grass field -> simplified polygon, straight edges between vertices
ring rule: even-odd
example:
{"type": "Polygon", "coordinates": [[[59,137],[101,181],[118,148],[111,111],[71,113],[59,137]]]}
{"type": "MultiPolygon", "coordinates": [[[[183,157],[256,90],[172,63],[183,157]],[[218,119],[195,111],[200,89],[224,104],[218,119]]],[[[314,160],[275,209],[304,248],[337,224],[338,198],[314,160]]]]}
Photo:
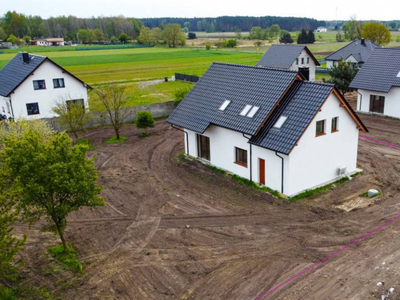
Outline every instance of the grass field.
{"type": "MultiPolygon", "coordinates": [[[[58,51],[54,52],[40,53],[47,56],[89,84],[105,82],[131,82],[171,77],[175,72],[201,76],[213,61],[254,65],[260,58],[261,54],[248,53],[242,52],[234,52],[219,50],[196,50],[185,48],[179,48],[173,49],[161,48],[122,49],[114,50],[78,51],[58,51]]],[[[11,59],[16,55],[13,53],[5,54],[0,54],[0,67],[2,67],[11,59]]]]}

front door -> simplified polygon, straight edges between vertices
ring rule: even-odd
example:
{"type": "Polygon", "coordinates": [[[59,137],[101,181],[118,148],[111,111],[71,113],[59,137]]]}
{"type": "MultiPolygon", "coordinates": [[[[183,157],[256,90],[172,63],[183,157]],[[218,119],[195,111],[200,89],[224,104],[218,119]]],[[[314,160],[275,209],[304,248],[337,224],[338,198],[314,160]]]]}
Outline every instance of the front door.
{"type": "Polygon", "coordinates": [[[263,159],[259,159],[259,183],[265,185],[265,160],[263,159]]]}

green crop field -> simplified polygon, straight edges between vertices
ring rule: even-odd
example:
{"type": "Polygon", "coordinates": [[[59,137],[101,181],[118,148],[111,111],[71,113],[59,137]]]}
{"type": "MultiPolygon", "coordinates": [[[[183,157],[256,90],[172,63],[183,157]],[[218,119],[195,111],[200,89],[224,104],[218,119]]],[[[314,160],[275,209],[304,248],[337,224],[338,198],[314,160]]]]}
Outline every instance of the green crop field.
{"type": "MultiPolygon", "coordinates": [[[[254,65],[260,58],[262,54],[213,50],[195,50],[187,48],[180,48],[174,49],[157,47],[157,48],[122,49],[83,51],[69,51],[43,52],[38,54],[47,56],[89,84],[109,82],[131,82],[171,77],[175,72],[201,76],[213,61],[232,63],[254,65]]],[[[15,53],[5,53],[0,55],[0,67],[3,67],[8,61],[14,57],[15,53]]]]}

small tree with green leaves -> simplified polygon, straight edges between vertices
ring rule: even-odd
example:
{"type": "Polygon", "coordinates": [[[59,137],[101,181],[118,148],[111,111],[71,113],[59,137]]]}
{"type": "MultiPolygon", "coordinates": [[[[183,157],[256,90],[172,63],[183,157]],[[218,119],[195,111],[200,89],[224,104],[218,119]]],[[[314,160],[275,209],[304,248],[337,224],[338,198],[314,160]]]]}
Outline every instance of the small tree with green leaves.
{"type": "Polygon", "coordinates": [[[76,139],[80,138],[78,134],[84,131],[84,126],[90,122],[90,117],[84,105],[83,101],[71,100],[57,100],[52,108],[53,112],[58,115],[57,122],[64,128],[73,133],[76,139]]]}
{"type": "Polygon", "coordinates": [[[280,41],[279,39],[280,43],[285,43],[285,44],[289,43],[289,44],[294,42],[294,40],[292,38],[290,33],[288,31],[287,33],[283,33],[283,34],[280,39],[280,41]]]}
{"type": "Polygon", "coordinates": [[[110,85],[103,87],[96,90],[96,93],[102,105],[101,111],[106,113],[109,121],[113,127],[118,141],[120,138],[120,129],[126,120],[129,115],[129,111],[127,108],[128,100],[127,89],[123,86],[110,85]]]}
{"type": "Polygon", "coordinates": [[[352,91],[352,90],[349,86],[351,82],[352,82],[358,71],[358,67],[354,64],[349,63],[347,62],[339,61],[337,65],[333,65],[329,70],[329,74],[331,77],[329,80],[323,79],[324,82],[333,83],[340,90],[343,95],[348,92],[352,91]]]}
{"type": "Polygon", "coordinates": [[[32,39],[31,37],[26,35],[27,36],[25,36],[21,39],[23,40],[25,44],[29,45],[32,39]]]}
{"type": "Polygon", "coordinates": [[[67,224],[67,217],[71,212],[76,211],[84,207],[92,207],[105,205],[103,198],[99,196],[102,187],[96,184],[98,173],[94,165],[94,157],[87,158],[88,145],[78,144],[72,147],[70,138],[65,132],[53,133],[49,136],[45,136],[41,133],[28,128],[20,139],[13,134],[2,140],[2,147],[0,151],[1,177],[6,189],[16,191],[22,213],[22,220],[32,225],[43,218],[48,222],[44,229],[58,234],[62,242],[64,252],[68,255],[68,249],[64,234],[67,224]]]}
{"type": "Polygon", "coordinates": [[[137,113],[136,117],[135,124],[138,129],[145,129],[145,131],[142,132],[140,136],[142,137],[148,135],[148,132],[146,130],[149,127],[153,127],[154,121],[154,119],[151,113],[147,111],[141,111],[137,113]]]}
{"type": "Polygon", "coordinates": [[[175,104],[179,104],[186,96],[191,89],[191,88],[192,87],[188,86],[186,87],[185,87],[175,90],[174,95],[174,100],[175,104]]]}
{"type": "Polygon", "coordinates": [[[375,22],[371,22],[364,25],[362,31],[362,38],[367,39],[365,40],[370,40],[380,46],[387,45],[391,40],[391,34],[384,24],[379,24],[375,22]]]}

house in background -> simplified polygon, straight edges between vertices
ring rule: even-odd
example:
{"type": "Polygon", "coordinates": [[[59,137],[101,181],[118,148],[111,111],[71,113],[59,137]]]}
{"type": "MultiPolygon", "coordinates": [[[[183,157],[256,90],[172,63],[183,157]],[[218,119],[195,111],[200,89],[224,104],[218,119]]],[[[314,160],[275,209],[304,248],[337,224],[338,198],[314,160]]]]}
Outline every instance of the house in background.
{"type": "Polygon", "coordinates": [[[326,33],[327,32],[327,28],[325,27],[318,27],[315,31],[315,32],[320,33],[326,33]]]}
{"type": "Polygon", "coordinates": [[[355,64],[359,67],[362,67],[363,65],[368,59],[375,49],[381,48],[379,46],[371,41],[362,39],[360,40],[356,40],[350,43],[338,50],[326,57],[325,58],[326,64],[326,68],[332,68],[332,66],[337,64],[340,60],[351,63],[355,64]]]}
{"type": "Polygon", "coordinates": [[[400,48],[379,48],[372,53],[368,60],[360,70],[350,85],[351,88],[358,89],[358,94],[357,109],[362,112],[366,112],[377,113],[398,118],[400,118],[400,48]]]}
{"type": "Polygon", "coordinates": [[[194,156],[210,164],[271,188],[289,196],[332,182],[343,176],[356,172],[359,129],[366,132],[366,128],[334,85],[306,81],[297,72],[279,69],[219,63],[213,63],[167,120],[170,124],[184,129],[185,149],[186,154],[194,156]]]}
{"type": "Polygon", "coordinates": [[[51,110],[56,101],[67,101],[80,102],[83,106],[88,107],[88,101],[87,90],[92,88],[75,76],[48,58],[43,56],[20,52],[5,66],[0,71],[0,109],[2,114],[15,119],[21,118],[34,119],[55,117],[56,115],[51,110]]]}
{"type": "Polygon", "coordinates": [[[33,45],[42,46],[64,46],[64,39],[62,38],[35,38],[32,42],[33,45]]]}
{"type": "Polygon", "coordinates": [[[271,68],[277,68],[289,70],[299,72],[303,75],[306,80],[315,81],[315,74],[316,66],[319,66],[320,64],[306,46],[302,45],[281,45],[273,44],[266,52],[256,65],[271,68]]]}

